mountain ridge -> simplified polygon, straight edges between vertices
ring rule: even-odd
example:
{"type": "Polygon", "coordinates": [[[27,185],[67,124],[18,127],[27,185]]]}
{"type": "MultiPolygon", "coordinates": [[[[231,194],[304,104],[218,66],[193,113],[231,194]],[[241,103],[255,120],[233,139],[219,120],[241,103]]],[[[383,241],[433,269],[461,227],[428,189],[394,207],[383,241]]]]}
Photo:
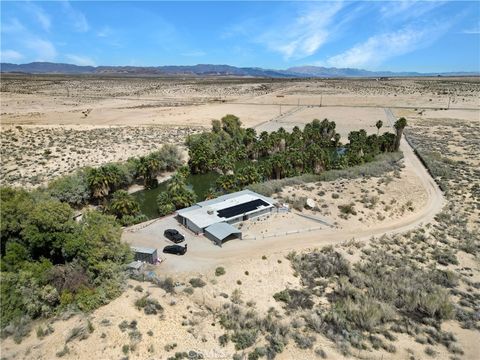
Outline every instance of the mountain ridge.
{"type": "Polygon", "coordinates": [[[408,72],[375,71],[353,68],[342,68],[314,66],[303,66],[291,67],[284,70],[268,69],[257,67],[239,67],[223,64],[172,65],[158,66],[86,66],[63,63],[43,62],[35,62],[23,64],[2,63],[0,65],[0,72],[5,73],[53,74],[64,74],[119,75],[123,74],[130,75],[162,75],[217,76],[259,77],[282,78],[308,78],[313,77],[317,78],[368,77],[449,76],[479,76],[480,72],[448,72],[430,73],[408,72]]]}

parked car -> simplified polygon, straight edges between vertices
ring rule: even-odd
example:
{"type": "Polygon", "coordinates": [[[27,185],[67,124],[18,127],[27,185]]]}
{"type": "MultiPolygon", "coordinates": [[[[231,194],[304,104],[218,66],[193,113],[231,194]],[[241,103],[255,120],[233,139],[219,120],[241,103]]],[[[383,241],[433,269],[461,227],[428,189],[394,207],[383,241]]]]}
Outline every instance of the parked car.
{"type": "Polygon", "coordinates": [[[164,231],[164,236],[175,243],[181,243],[185,239],[183,235],[179,233],[176,229],[168,229],[164,231]]]}
{"type": "Polygon", "coordinates": [[[187,251],[187,244],[184,245],[186,246],[175,245],[171,245],[164,247],[163,252],[166,253],[178,255],[184,255],[187,251]]]}

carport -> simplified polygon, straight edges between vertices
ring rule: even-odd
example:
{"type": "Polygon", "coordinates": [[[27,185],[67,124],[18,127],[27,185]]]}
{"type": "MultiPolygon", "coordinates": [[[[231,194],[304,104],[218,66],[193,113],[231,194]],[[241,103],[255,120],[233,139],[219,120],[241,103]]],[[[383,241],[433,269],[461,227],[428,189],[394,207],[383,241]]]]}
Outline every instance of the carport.
{"type": "Polygon", "coordinates": [[[204,235],[208,238],[216,243],[217,245],[222,246],[222,242],[237,238],[241,239],[242,235],[241,231],[231,225],[227,223],[215,223],[205,228],[204,235]]]}

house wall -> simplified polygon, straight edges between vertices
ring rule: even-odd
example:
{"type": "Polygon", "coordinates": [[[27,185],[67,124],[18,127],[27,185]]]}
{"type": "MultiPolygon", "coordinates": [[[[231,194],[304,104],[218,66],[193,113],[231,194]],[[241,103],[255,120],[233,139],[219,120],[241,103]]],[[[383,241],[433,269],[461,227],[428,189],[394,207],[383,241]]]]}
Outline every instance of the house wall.
{"type": "Polygon", "coordinates": [[[197,234],[199,234],[203,232],[203,229],[199,227],[195,224],[189,220],[188,219],[184,219],[186,220],[185,225],[186,227],[197,234]]]}
{"type": "Polygon", "coordinates": [[[233,224],[238,223],[242,221],[243,221],[243,215],[241,216],[239,216],[235,218],[231,219],[228,221],[226,222],[229,224],[233,224]]]}
{"type": "Polygon", "coordinates": [[[139,252],[135,252],[134,257],[135,260],[137,260],[150,263],[153,264],[156,260],[158,258],[156,250],[155,252],[151,254],[139,252]]]}
{"type": "Polygon", "coordinates": [[[253,213],[249,215],[248,216],[249,219],[253,219],[259,217],[263,215],[269,214],[271,212],[271,208],[266,208],[268,209],[263,209],[257,212],[253,213]]]}

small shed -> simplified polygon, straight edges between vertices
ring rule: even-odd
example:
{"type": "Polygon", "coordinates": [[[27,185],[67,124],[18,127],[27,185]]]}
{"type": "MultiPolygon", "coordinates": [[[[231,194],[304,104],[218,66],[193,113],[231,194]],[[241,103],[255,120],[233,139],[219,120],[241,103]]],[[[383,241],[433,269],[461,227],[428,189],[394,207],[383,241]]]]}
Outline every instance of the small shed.
{"type": "Polygon", "coordinates": [[[127,270],[128,270],[132,272],[139,272],[143,269],[144,263],[144,262],[137,260],[132,262],[128,264],[127,265],[127,270]]]}
{"type": "Polygon", "coordinates": [[[134,253],[134,259],[138,261],[146,262],[151,264],[155,264],[158,260],[157,249],[151,248],[138,247],[134,247],[132,246],[131,248],[134,253]]]}
{"type": "Polygon", "coordinates": [[[206,228],[204,233],[206,237],[213,241],[218,245],[221,246],[223,242],[231,239],[238,238],[242,239],[242,232],[233,226],[227,223],[216,223],[211,225],[206,228]]]}

